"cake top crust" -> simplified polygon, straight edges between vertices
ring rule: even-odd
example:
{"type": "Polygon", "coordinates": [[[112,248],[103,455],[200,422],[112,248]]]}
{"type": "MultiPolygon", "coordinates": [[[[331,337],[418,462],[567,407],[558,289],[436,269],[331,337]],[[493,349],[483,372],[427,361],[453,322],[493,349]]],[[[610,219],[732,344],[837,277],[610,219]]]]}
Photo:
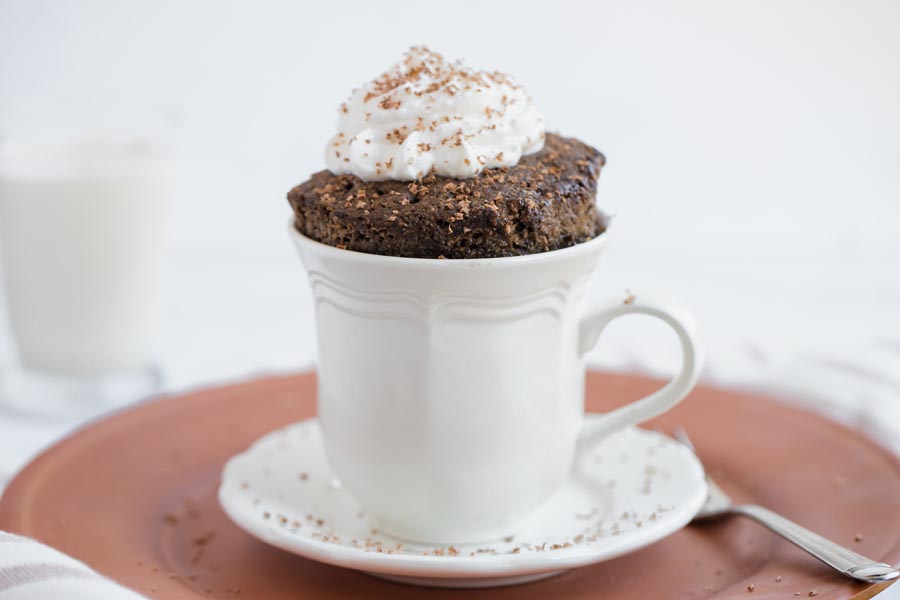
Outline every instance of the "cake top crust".
{"type": "Polygon", "coordinates": [[[606,222],[595,206],[596,182],[605,160],[602,153],[576,139],[548,133],[543,150],[522,158],[516,166],[485,169],[473,178],[463,180],[432,174],[415,181],[365,181],[354,175],[321,171],[289,192],[288,198],[295,211],[297,229],[309,237],[336,247],[378,254],[435,258],[469,258],[528,254],[561,248],[589,240],[605,230],[606,222]]]}

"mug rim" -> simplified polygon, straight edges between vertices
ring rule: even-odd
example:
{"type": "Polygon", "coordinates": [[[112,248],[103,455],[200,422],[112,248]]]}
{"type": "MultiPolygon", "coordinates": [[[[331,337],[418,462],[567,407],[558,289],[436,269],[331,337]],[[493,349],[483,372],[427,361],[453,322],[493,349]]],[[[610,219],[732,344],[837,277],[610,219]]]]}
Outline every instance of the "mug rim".
{"type": "Polygon", "coordinates": [[[609,226],[600,234],[590,240],[559,249],[537,253],[505,257],[440,259],[434,258],[406,257],[376,254],[338,248],[315,240],[296,230],[294,218],[290,218],[288,224],[289,235],[296,244],[308,246],[318,252],[339,259],[349,259],[372,263],[430,267],[443,264],[441,268],[469,268],[479,266],[508,266],[528,264],[539,264],[569,257],[605,247],[609,232],[609,226]]]}

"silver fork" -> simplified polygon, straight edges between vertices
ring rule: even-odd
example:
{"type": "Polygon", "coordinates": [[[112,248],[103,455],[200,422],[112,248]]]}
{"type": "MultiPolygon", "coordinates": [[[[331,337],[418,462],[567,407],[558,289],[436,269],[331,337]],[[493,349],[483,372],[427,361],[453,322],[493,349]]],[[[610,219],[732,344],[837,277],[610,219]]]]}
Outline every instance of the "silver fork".
{"type": "MultiPolygon", "coordinates": [[[[900,571],[887,564],[874,561],[852,551],[810,531],[783,517],[761,506],[749,504],[735,504],[729,496],[720,488],[710,476],[706,475],[708,487],[708,497],[693,521],[710,519],[730,515],[740,515],[748,517],[789,541],[813,556],[846,576],[869,583],[890,581],[900,576],[900,571]]],[[[694,447],[684,430],[679,427],[674,430],[675,438],[696,454],[694,447]]]]}

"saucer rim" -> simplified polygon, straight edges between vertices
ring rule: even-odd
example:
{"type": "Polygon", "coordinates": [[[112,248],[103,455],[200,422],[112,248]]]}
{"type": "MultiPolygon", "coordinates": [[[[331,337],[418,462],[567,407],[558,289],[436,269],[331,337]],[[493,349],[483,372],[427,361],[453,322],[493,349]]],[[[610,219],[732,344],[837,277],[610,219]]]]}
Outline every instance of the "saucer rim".
{"type": "MultiPolygon", "coordinates": [[[[702,465],[694,454],[681,445],[670,447],[685,459],[685,469],[679,476],[692,475],[697,484],[690,497],[654,523],[639,529],[630,529],[615,537],[604,537],[601,544],[587,544],[542,553],[488,554],[473,556],[445,556],[379,553],[299,536],[288,538],[284,531],[273,524],[266,524],[239,507],[236,498],[240,488],[228,475],[233,466],[270,438],[301,425],[320,427],[318,417],[311,417],[273,430],[257,439],[245,450],[231,457],[224,466],[217,495],[220,506],[228,518],[248,534],[270,545],[299,556],[335,566],[390,575],[435,578],[494,578],[566,570],[614,559],[646,547],[676,532],[688,524],[699,511],[707,496],[707,487],[702,465]]],[[[622,431],[673,440],[661,432],[632,427],[622,431]]],[[[597,414],[585,414],[585,420],[600,418],[597,414]]],[[[448,544],[432,544],[437,548],[448,544]]]]}

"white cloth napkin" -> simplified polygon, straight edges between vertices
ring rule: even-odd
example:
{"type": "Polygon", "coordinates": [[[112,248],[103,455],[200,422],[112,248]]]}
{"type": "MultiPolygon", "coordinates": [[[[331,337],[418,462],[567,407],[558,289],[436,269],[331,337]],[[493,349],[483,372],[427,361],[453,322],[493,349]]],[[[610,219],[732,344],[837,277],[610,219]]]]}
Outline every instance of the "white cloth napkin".
{"type": "Polygon", "coordinates": [[[0,600],[42,600],[55,599],[78,600],[144,600],[144,597],[100,575],[84,564],[56,550],[28,538],[0,531],[0,600]]]}

